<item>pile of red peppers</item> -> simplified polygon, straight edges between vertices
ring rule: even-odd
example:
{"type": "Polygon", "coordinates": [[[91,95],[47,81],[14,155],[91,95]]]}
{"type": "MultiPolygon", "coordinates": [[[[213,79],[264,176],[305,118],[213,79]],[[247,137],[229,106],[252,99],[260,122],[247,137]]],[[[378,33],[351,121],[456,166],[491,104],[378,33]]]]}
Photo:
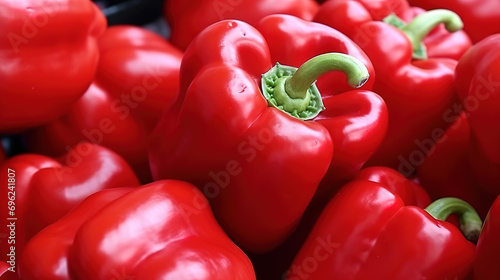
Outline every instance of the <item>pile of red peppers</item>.
{"type": "Polygon", "coordinates": [[[169,28],[168,35],[148,25],[111,24],[103,1],[78,0],[8,1],[0,6],[0,279],[17,280],[159,280],[351,279],[356,280],[500,280],[500,34],[499,1],[459,0],[433,1],[405,0],[192,0],[161,0],[164,15],[157,21],[169,28]]]}

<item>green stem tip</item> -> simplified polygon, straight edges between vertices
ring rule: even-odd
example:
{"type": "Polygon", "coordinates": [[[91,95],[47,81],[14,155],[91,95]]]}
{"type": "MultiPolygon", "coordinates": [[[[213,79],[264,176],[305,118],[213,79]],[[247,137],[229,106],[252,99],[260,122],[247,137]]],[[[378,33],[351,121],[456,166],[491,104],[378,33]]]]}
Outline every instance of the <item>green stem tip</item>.
{"type": "Polygon", "coordinates": [[[354,88],[358,88],[365,84],[369,77],[367,67],[357,59],[349,55],[341,53],[327,53],[314,57],[307,61],[298,68],[277,64],[262,76],[261,84],[263,94],[270,106],[275,107],[297,118],[304,120],[312,119],[325,109],[323,105],[321,95],[314,82],[324,74],[333,71],[343,71],[346,75],[348,84],[354,88]]]}
{"type": "Polygon", "coordinates": [[[472,242],[477,242],[482,226],[482,221],[478,214],[472,206],[463,200],[457,198],[451,197],[444,197],[446,198],[441,198],[435,201],[425,208],[428,213],[436,219],[444,221],[452,214],[458,215],[460,222],[460,227],[462,232],[467,239],[472,242]]]}
{"type": "Polygon", "coordinates": [[[429,33],[437,26],[442,23],[444,24],[446,29],[450,32],[455,32],[463,28],[463,23],[460,17],[455,12],[444,9],[437,9],[431,10],[417,16],[411,21],[409,23],[405,23],[402,19],[393,14],[386,17],[383,21],[398,28],[405,33],[411,42],[413,47],[413,59],[426,59],[427,55],[425,47],[422,42],[429,33]]]}

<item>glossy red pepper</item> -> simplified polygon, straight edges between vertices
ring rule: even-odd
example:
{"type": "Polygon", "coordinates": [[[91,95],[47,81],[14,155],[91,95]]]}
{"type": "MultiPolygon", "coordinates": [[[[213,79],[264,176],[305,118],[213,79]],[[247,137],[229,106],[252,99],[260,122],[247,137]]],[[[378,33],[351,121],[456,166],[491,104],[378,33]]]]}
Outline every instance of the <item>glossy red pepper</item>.
{"type": "Polygon", "coordinates": [[[103,33],[106,26],[106,19],[93,2],[86,0],[63,0],[35,1],[11,1],[3,3],[0,8],[1,17],[0,22],[0,64],[4,66],[0,67],[0,132],[17,132],[52,121],[64,114],[73,103],[83,94],[90,84],[95,74],[98,60],[97,38],[103,33]]]}
{"type": "MultiPolygon", "coordinates": [[[[134,188],[118,187],[99,191],[87,197],[72,210],[60,219],[47,227],[32,238],[27,244],[19,262],[19,268],[21,279],[58,279],[60,280],[72,278],[69,256],[69,251],[74,242],[76,234],[83,223],[100,211],[108,204],[113,201],[132,191],[134,188]],[[42,248],[50,248],[50,250],[46,250],[42,248]]],[[[119,279],[123,276],[128,276],[124,270],[117,270],[115,277],[119,279]]]]}
{"type": "Polygon", "coordinates": [[[293,17],[279,16],[269,16],[262,20],[257,27],[261,34],[266,38],[271,54],[272,62],[298,67],[312,57],[327,52],[340,52],[356,57],[366,65],[371,78],[359,89],[354,89],[345,82],[345,74],[341,72],[333,72],[327,73],[317,79],[316,84],[321,93],[324,106],[327,107],[314,120],[327,128],[330,133],[334,146],[334,153],[327,173],[323,179],[316,194],[320,197],[329,197],[345,183],[353,179],[366,161],[372,156],[386,135],[388,119],[386,105],[379,95],[371,91],[376,78],[371,63],[362,50],[349,39],[337,31],[320,24],[299,20],[293,17]]]}
{"type": "MultiPolygon", "coordinates": [[[[285,15],[276,15],[263,18],[256,29],[240,21],[222,21],[207,28],[193,41],[185,53],[181,68],[180,98],[174,108],[167,110],[156,130],[150,152],[150,160],[154,179],[173,178],[192,182],[205,192],[214,205],[214,212],[223,227],[240,245],[253,251],[267,251],[281,243],[294,229],[332,160],[332,137],[335,144],[340,143],[335,152],[354,155],[344,168],[348,170],[359,169],[377,147],[385,132],[386,116],[385,105],[379,96],[366,90],[342,92],[365,81],[370,69],[358,62],[368,63],[363,53],[344,35],[326,26],[285,15]],[[335,73],[318,79],[317,84],[322,96],[315,91],[314,104],[302,112],[286,101],[276,107],[284,106],[290,114],[271,108],[258,87],[263,73],[268,72],[275,61],[292,66],[299,66],[308,59],[327,52],[335,52],[339,62],[316,68],[322,59],[310,61],[293,84],[292,89],[301,88],[295,98],[299,107],[307,104],[309,97],[305,90],[324,72],[335,69],[348,72],[349,84],[345,82],[346,74],[335,73]],[[319,108],[323,98],[326,109],[309,122],[295,118],[310,114],[312,108],[319,108]],[[350,147],[362,147],[358,150],[342,150],[350,147]],[[355,64],[352,57],[360,58],[355,64]]],[[[288,92],[279,91],[275,100],[267,95],[270,104],[281,98],[289,101],[288,92]]],[[[264,77],[263,89],[271,88],[275,82],[264,77]]],[[[295,72],[288,67],[277,69],[278,74],[295,72]]]]}
{"type": "Polygon", "coordinates": [[[469,35],[473,42],[476,43],[489,36],[500,32],[500,11],[498,8],[498,0],[442,0],[438,1],[424,0],[408,0],[413,5],[421,7],[425,9],[435,9],[442,8],[452,10],[460,16],[464,22],[464,29],[469,35]]]}
{"type": "MultiPolygon", "coordinates": [[[[258,279],[283,279],[283,272],[287,270],[311,231],[321,212],[328,201],[322,201],[326,198],[315,197],[307,209],[301,222],[292,235],[281,245],[275,250],[269,253],[261,255],[250,255],[254,264],[258,279]]],[[[367,183],[374,182],[396,194],[404,203],[407,206],[427,207],[432,202],[428,194],[420,185],[402,175],[395,170],[390,168],[377,166],[362,169],[353,180],[367,183]]],[[[314,279],[310,277],[308,279],[314,279]]]]}
{"type": "Polygon", "coordinates": [[[461,107],[465,112],[470,128],[470,142],[468,150],[468,159],[471,172],[481,188],[495,197],[500,193],[500,145],[500,130],[496,128],[500,119],[500,34],[495,34],[484,39],[473,46],[463,57],[459,62],[456,69],[456,87],[461,103],[461,107]]]}
{"type": "Polygon", "coordinates": [[[205,28],[218,21],[226,19],[234,19],[244,21],[254,26],[263,18],[269,15],[276,14],[285,14],[292,15],[307,20],[311,20],[318,9],[318,4],[313,0],[281,0],[278,5],[275,1],[269,0],[196,0],[192,1],[176,0],[165,1],[164,12],[165,16],[170,28],[171,32],[169,40],[176,46],[182,50],[186,49],[195,36],[205,28]]]}
{"type": "Polygon", "coordinates": [[[476,256],[474,267],[474,280],[489,280],[500,279],[500,268],[498,264],[500,260],[500,244],[498,241],[498,236],[500,236],[500,198],[498,196],[490,208],[486,218],[480,235],[477,243],[476,256]]]}
{"type": "Polygon", "coordinates": [[[456,69],[455,86],[460,100],[444,116],[450,122],[454,115],[464,112],[446,133],[438,140],[438,144],[419,169],[418,173],[422,183],[432,196],[453,195],[466,200],[478,209],[479,213],[484,217],[489,207],[499,192],[500,150],[497,144],[500,139],[500,132],[496,129],[492,129],[500,118],[498,113],[500,85],[500,73],[497,66],[500,60],[500,53],[497,49],[500,45],[500,36],[492,35],[472,47],[460,60],[456,69]]]}
{"type": "Polygon", "coordinates": [[[470,145],[470,127],[464,113],[450,111],[447,115],[450,121],[455,115],[456,119],[446,131],[437,141],[433,149],[429,151],[428,155],[423,162],[418,168],[417,175],[421,184],[433,200],[442,197],[451,196],[459,198],[466,201],[475,208],[482,218],[485,218],[488,210],[495,197],[488,194],[478,187],[479,184],[476,179],[472,174],[470,165],[468,161],[468,152],[470,145]]]}
{"type": "Polygon", "coordinates": [[[359,26],[359,32],[365,36],[353,39],[366,53],[372,62],[377,76],[375,80],[374,91],[382,97],[387,104],[389,119],[387,134],[380,147],[368,162],[367,166],[383,165],[394,168],[406,176],[411,176],[425,157],[426,152],[450,124],[444,120],[443,114],[457,102],[457,98],[453,88],[456,60],[443,58],[413,59],[413,55],[419,52],[421,39],[440,22],[444,23],[449,30],[459,30],[462,22],[452,13],[445,11],[439,11],[435,13],[429,13],[421,15],[408,24],[404,32],[383,22],[375,21],[370,21],[359,26]],[[411,166],[403,170],[406,165],[411,166]]]}
{"type": "Polygon", "coordinates": [[[465,234],[471,238],[478,236],[482,223],[472,207],[463,201],[453,198],[435,201],[425,209],[414,206],[406,206],[400,197],[377,183],[357,180],[345,186],[326,207],[299,253],[294,260],[287,275],[286,279],[408,279],[465,279],[471,272],[475,254],[475,246],[464,237],[458,228],[443,220],[453,212],[461,216],[465,234]]]}
{"type": "Polygon", "coordinates": [[[28,244],[21,260],[21,273],[24,279],[122,279],[218,279],[253,280],[255,276],[251,262],[243,252],[232,242],[216,222],[206,199],[201,192],[192,185],[180,181],[166,180],[152,183],[136,189],[120,188],[101,191],[87,198],[70,213],[35,236],[28,244]]]}
{"type": "MultiPolygon", "coordinates": [[[[411,180],[396,170],[388,167],[380,166],[362,168],[352,180],[370,181],[378,183],[395,193],[404,201],[405,205],[411,205],[423,208],[430,204],[431,200],[426,190],[419,184],[411,180]]],[[[333,195],[331,194],[328,196],[324,196],[316,195],[310,205],[305,219],[309,221],[304,222],[311,226],[305,231],[309,232],[314,222],[318,217],[323,209],[330,200],[333,195]]]]}
{"type": "MultiPolygon", "coordinates": [[[[19,261],[24,246],[29,239],[45,227],[62,217],[81,201],[91,194],[102,189],[125,186],[137,186],[139,182],[130,167],[123,159],[113,152],[101,146],[89,144],[80,144],[57,160],[44,156],[32,154],[23,154],[11,158],[0,166],[0,177],[2,189],[2,196],[0,202],[5,206],[0,213],[2,220],[12,222],[14,229],[13,249],[9,246],[2,246],[0,250],[2,262],[9,258],[8,254],[13,252],[19,261]]],[[[11,228],[2,227],[0,233],[6,236],[11,236],[11,228]]],[[[6,279],[17,279],[17,274],[8,272],[6,279]]]]}
{"type": "Polygon", "coordinates": [[[114,26],[107,29],[99,41],[100,59],[95,79],[83,97],[71,107],[68,113],[56,121],[37,129],[29,135],[29,149],[35,152],[55,156],[63,153],[67,148],[82,142],[89,142],[107,147],[118,153],[129,162],[143,182],[152,181],[148,165],[147,150],[150,135],[164,108],[170,106],[177,99],[179,72],[182,53],[166,42],[163,38],[144,28],[129,26],[114,26]]]}
{"type": "Polygon", "coordinates": [[[2,261],[0,261],[0,277],[2,277],[2,275],[8,271],[11,266],[7,263],[2,261]]]}
{"type": "Polygon", "coordinates": [[[431,200],[425,189],[420,185],[404,176],[395,170],[387,167],[381,167],[377,166],[375,167],[369,167],[361,170],[356,177],[356,180],[369,181],[378,183],[387,189],[396,194],[401,198],[405,205],[410,206],[416,206],[422,208],[427,207],[431,202],[431,200]]]}
{"type": "MultiPolygon", "coordinates": [[[[396,27],[400,28],[410,22],[419,15],[426,11],[418,7],[411,7],[407,0],[385,0],[381,1],[359,0],[330,0],[321,6],[318,12],[314,17],[314,21],[326,24],[357,40],[358,44],[364,44],[370,38],[360,30],[360,26],[368,22],[375,21],[383,21],[396,27]]],[[[458,60],[472,45],[470,38],[464,31],[460,30],[451,33],[442,25],[438,25],[421,39],[426,51],[428,58],[450,58],[458,60]]]]}

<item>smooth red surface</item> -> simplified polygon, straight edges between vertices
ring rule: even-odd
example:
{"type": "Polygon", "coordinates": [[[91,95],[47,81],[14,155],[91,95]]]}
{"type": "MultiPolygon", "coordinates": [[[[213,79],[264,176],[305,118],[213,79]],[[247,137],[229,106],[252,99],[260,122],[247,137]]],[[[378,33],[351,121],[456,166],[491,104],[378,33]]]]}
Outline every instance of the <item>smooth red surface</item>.
{"type": "Polygon", "coordinates": [[[364,180],[378,183],[397,195],[401,198],[405,205],[410,205],[425,208],[431,203],[431,200],[425,189],[417,183],[407,178],[395,170],[387,167],[376,166],[374,167],[368,167],[361,170],[356,176],[356,180],[364,180]]]}
{"type": "Polygon", "coordinates": [[[107,29],[99,41],[100,58],[97,74],[91,86],[79,101],[74,104],[66,115],[55,121],[32,132],[29,136],[29,148],[36,152],[54,156],[64,153],[67,146],[71,147],[83,141],[101,145],[113,150],[126,159],[143,182],[151,182],[151,176],[147,156],[149,138],[164,109],[169,107],[176,101],[179,84],[179,71],[182,53],[156,34],[143,28],[131,26],[114,26],[107,29]]]}
{"type": "Polygon", "coordinates": [[[489,208],[496,196],[492,196],[481,189],[478,182],[471,172],[471,167],[468,158],[468,154],[470,147],[470,128],[465,115],[458,112],[455,121],[438,140],[435,146],[428,155],[418,169],[417,174],[420,183],[429,194],[432,199],[450,196],[459,198],[464,200],[471,204],[480,215],[483,220],[486,216],[487,212],[489,208]]]}
{"type": "Polygon", "coordinates": [[[456,196],[465,200],[472,204],[484,219],[490,206],[499,193],[500,150],[497,144],[500,139],[500,133],[496,127],[500,116],[498,112],[500,87],[497,80],[500,75],[497,67],[500,57],[498,49],[500,42],[500,36],[494,35],[476,44],[465,54],[459,62],[456,69],[455,86],[460,100],[445,117],[449,119],[453,116],[457,117],[461,110],[465,110],[442,137],[438,139],[437,144],[419,169],[418,174],[423,186],[428,190],[432,197],[450,196],[456,196]]]}
{"type": "Polygon", "coordinates": [[[448,279],[465,279],[472,268],[474,258],[475,246],[464,238],[461,232],[452,224],[436,220],[422,209],[415,206],[405,206],[403,201],[396,195],[378,183],[357,180],[345,186],[326,207],[305,243],[293,262],[286,279],[380,279],[433,279],[437,280],[448,279]]]}
{"type": "Polygon", "coordinates": [[[380,96],[371,91],[363,90],[351,90],[331,97],[323,98],[324,104],[327,109],[318,116],[314,120],[327,128],[333,140],[334,146],[334,151],[328,172],[322,181],[317,196],[320,196],[337,191],[343,184],[353,178],[378,148],[386,135],[388,123],[388,114],[386,105],[380,96]]]}
{"type": "Polygon", "coordinates": [[[0,261],[0,277],[5,273],[8,271],[11,266],[7,263],[0,261]]]}
{"type": "Polygon", "coordinates": [[[382,97],[387,105],[389,118],[387,134],[380,147],[368,162],[368,166],[381,165],[392,167],[407,177],[412,175],[434,143],[444,131],[452,122],[446,118],[446,113],[452,110],[452,106],[458,102],[453,86],[455,69],[457,61],[452,59],[440,58],[420,60],[412,60],[412,48],[410,42],[404,34],[397,29],[382,22],[372,21],[360,26],[360,30],[370,38],[361,46],[372,62],[377,76],[375,82],[374,91],[382,97]]]}
{"type": "Polygon", "coordinates": [[[285,14],[292,15],[307,20],[311,20],[318,9],[318,4],[313,0],[282,0],[278,2],[270,0],[233,0],[229,1],[211,0],[197,0],[193,1],[175,0],[165,1],[164,12],[167,21],[171,29],[171,33],[170,40],[173,44],[181,49],[186,49],[195,36],[205,28],[212,24],[222,20],[231,19],[240,20],[248,23],[255,27],[261,19],[269,15],[276,14],[285,14]]]}
{"type": "MultiPolygon", "coordinates": [[[[364,0],[329,0],[320,6],[320,8],[313,20],[325,24],[334,28],[345,34],[362,46],[370,39],[370,35],[359,28],[364,24],[373,21],[381,21],[390,14],[395,14],[406,22],[409,22],[418,15],[426,11],[418,7],[411,7],[407,0],[384,0],[380,1],[364,0]]],[[[439,25],[434,29],[424,38],[423,42],[426,47],[428,57],[433,58],[451,58],[457,60],[470,48],[472,44],[468,35],[463,31],[459,31],[451,33],[445,29],[444,25],[439,25]]]]}
{"type": "Polygon", "coordinates": [[[476,43],[489,36],[500,32],[500,9],[498,9],[498,0],[442,0],[438,1],[426,0],[408,0],[413,5],[421,7],[425,9],[432,9],[443,8],[451,10],[455,12],[460,16],[464,23],[464,29],[469,35],[473,42],[476,43]]]}
{"type": "MultiPolygon", "coordinates": [[[[23,154],[11,158],[0,166],[2,187],[2,195],[0,202],[5,206],[1,213],[1,218],[5,221],[11,217],[15,217],[15,247],[18,260],[25,244],[37,233],[44,228],[62,217],[89,195],[100,190],[108,188],[139,185],[138,180],[128,164],[123,159],[113,152],[97,145],[82,144],[77,146],[58,160],[36,154],[23,154]],[[15,197],[15,206],[14,215],[9,215],[8,202],[8,197],[15,197]],[[15,184],[13,188],[9,188],[8,182],[9,174],[15,174],[15,184]]],[[[10,246],[1,246],[1,260],[6,260],[10,246]]],[[[3,227],[0,233],[10,235],[9,228],[3,227]]],[[[16,275],[8,273],[7,279],[16,279],[16,275]]]]}
{"type": "Polygon", "coordinates": [[[263,19],[259,24],[257,28],[266,39],[270,49],[272,62],[298,67],[312,57],[329,52],[338,52],[348,54],[360,60],[368,69],[370,77],[366,84],[359,89],[354,89],[346,83],[344,73],[336,71],[321,76],[316,83],[322,95],[325,108],[314,120],[328,129],[334,145],[334,152],[329,169],[318,190],[316,196],[327,196],[338,189],[341,185],[352,179],[379,146],[386,135],[388,119],[386,105],[380,96],[371,91],[377,78],[371,62],[362,50],[344,35],[337,31],[321,24],[313,23],[286,16],[270,16],[263,19]]]}
{"type": "Polygon", "coordinates": [[[329,0],[322,4],[319,9],[313,20],[325,24],[334,28],[354,39],[364,35],[360,32],[359,27],[364,24],[373,21],[381,21],[387,16],[392,13],[396,14],[399,18],[405,18],[410,8],[407,0],[381,0],[377,1],[363,0],[329,0]]]}
{"type": "Polygon", "coordinates": [[[17,132],[52,121],[64,114],[75,101],[82,96],[94,78],[97,66],[99,54],[97,43],[97,38],[103,33],[106,26],[106,19],[93,2],[86,0],[52,0],[50,1],[11,1],[3,3],[0,8],[1,19],[0,42],[0,65],[0,132],[17,132]]]}
{"type": "Polygon", "coordinates": [[[274,108],[270,108],[259,89],[260,75],[270,69],[271,61],[267,44],[261,34],[251,26],[240,21],[222,21],[202,32],[186,51],[181,68],[181,88],[178,107],[166,112],[156,130],[150,152],[150,161],[154,179],[171,178],[192,182],[210,198],[215,216],[229,235],[240,245],[252,251],[266,251],[280,244],[294,229],[328,167],[331,158],[333,146],[328,131],[321,125],[311,121],[305,122],[292,117],[274,108]]]}
{"type": "Polygon", "coordinates": [[[500,198],[497,198],[490,208],[477,243],[476,257],[474,267],[474,280],[492,280],[500,278],[500,268],[498,264],[500,260],[500,242],[498,242],[498,238],[500,235],[500,198]]]}
{"type": "Polygon", "coordinates": [[[166,180],[152,183],[133,190],[120,188],[102,191],[91,196],[66,216],[35,236],[26,247],[26,252],[23,256],[21,266],[29,269],[23,271],[24,279],[40,279],[41,276],[49,279],[112,279],[118,277],[142,279],[256,279],[250,260],[246,256],[227,236],[219,226],[214,218],[207,200],[194,186],[180,181],[166,180]],[[54,248],[49,255],[38,248],[48,245],[54,248]]]}
{"type": "MultiPolygon", "coordinates": [[[[292,235],[281,245],[270,253],[262,255],[253,255],[252,259],[259,279],[275,279],[282,278],[285,271],[289,269],[294,258],[304,243],[321,213],[330,200],[330,197],[322,196],[324,197],[315,196],[313,200],[309,205],[299,225],[292,235]]],[[[353,180],[368,183],[374,182],[389,190],[399,197],[406,206],[413,205],[411,206],[425,207],[429,205],[431,201],[426,191],[418,184],[394,170],[390,168],[377,166],[361,169],[353,180]]],[[[340,210],[342,215],[346,214],[344,210],[340,210]]],[[[303,278],[306,279],[315,279],[313,278],[303,278]]],[[[324,249],[325,243],[322,243],[324,249]]]]}
{"type": "Polygon", "coordinates": [[[333,27],[343,32],[362,48],[372,62],[376,75],[373,91],[380,95],[387,104],[389,119],[387,135],[378,150],[368,162],[367,166],[385,165],[393,168],[407,176],[411,176],[422,162],[434,143],[452,122],[447,120],[446,113],[459,103],[453,88],[454,71],[458,60],[472,44],[465,32],[459,31],[451,34],[441,25],[430,32],[423,42],[427,46],[429,59],[421,60],[413,60],[411,55],[412,47],[405,35],[394,27],[389,26],[380,20],[393,12],[407,22],[424,11],[418,7],[410,7],[407,1],[398,0],[390,1],[369,1],[329,0],[321,6],[314,20],[333,27]]]}
{"type": "MultiPolygon", "coordinates": [[[[27,243],[19,262],[20,272],[21,279],[52,279],[57,280],[72,279],[72,274],[70,270],[69,250],[74,242],[75,235],[84,222],[97,213],[109,203],[132,191],[134,188],[118,187],[99,191],[87,197],[73,209],[58,221],[48,226],[36,235],[27,243]]],[[[123,271],[117,271],[118,275],[123,271]]],[[[79,276],[76,273],[75,278],[79,276]]]]}
{"type": "Polygon", "coordinates": [[[479,42],[470,49],[459,62],[456,71],[455,85],[470,126],[470,132],[471,138],[468,156],[472,173],[483,189],[496,197],[500,192],[500,145],[500,131],[497,127],[500,120],[500,71],[500,35],[496,34],[488,37],[479,42]]]}
{"type": "Polygon", "coordinates": [[[326,52],[341,52],[349,54],[366,63],[370,73],[374,71],[363,52],[344,35],[326,26],[285,15],[274,15],[262,19],[256,29],[240,21],[222,21],[204,30],[192,43],[186,51],[181,68],[181,85],[180,96],[175,108],[166,112],[156,130],[150,154],[150,160],[154,179],[175,178],[192,182],[205,192],[214,204],[214,212],[225,230],[243,247],[253,251],[267,251],[280,244],[295,227],[331,162],[337,167],[328,171],[332,177],[338,176],[352,177],[374,151],[383,137],[386,126],[386,106],[378,95],[366,90],[344,92],[348,87],[343,74],[335,73],[318,79],[318,86],[328,108],[313,121],[300,121],[267,106],[259,88],[261,74],[266,73],[277,60],[283,65],[298,66],[310,58],[326,52]],[[331,159],[332,137],[335,147],[333,157],[339,161],[331,159]]]}

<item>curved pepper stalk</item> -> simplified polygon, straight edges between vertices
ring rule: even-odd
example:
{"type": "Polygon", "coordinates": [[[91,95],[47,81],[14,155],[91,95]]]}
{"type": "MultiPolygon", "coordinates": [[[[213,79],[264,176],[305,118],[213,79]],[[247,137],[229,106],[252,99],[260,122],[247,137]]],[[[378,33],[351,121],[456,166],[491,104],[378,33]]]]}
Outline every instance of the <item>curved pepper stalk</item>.
{"type": "MultiPolygon", "coordinates": [[[[475,257],[476,248],[472,242],[468,241],[456,226],[445,221],[437,220],[422,208],[405,204],[399,195],[378,183],[362,180],[356,180],[344,186],[328,204],[324,209],[305,242],[292,263],[286,276],[286,280],[305,279],[374,279],[396,280],[407,279],[411,280],[426,279],[432,280],[453,279],[465,280],[470,275],[475,257]]],[[[471,238],[476,237],[481,227],[481,222],[474,210],[464,202],[454,199],[443,199],[427,207],[428,211],[443,219],[450,213],[459,213],[463,218],[466,230],[471,238]]]]}
{"type": "Polygon", "coordinates": [[[476,243],[480,234],[482,226],[482,221],[478,214],[470,204],[461,199],[453,197],[445,197],[434,201],[424,209],[437,220],[445,221],[450,215],[454,214],[458,216],[460,221],[460,227],[465,237],[470,241],[476,243]]]}
{"type": "Polygon", "coordinates": [[[368,70],[365,65],[355,58],[346,54],[338,53],[327,53],[311,58],[298,68],[278,64],[262,76],[261,88],[264,96],[270,106],[277,108],[292,116],[302,120],[308,120],[313,119],[321,113],[325,108],[322,101],[322,96],[314,83],[319,77],[331,71],[343,71],[347,76],[348,84],[354,88],[358,88],[364,85],[367,81],[369,77],[368,70]]]}
{"type": "MultiPolygon", "coordinates": [[[[350,38],[356,41],[362,47],[371,40],[370,30],[363,30],[362,26],[368,23],[385,21],[391,25],[400,28],[407,26],[406,28],[412,29],[411,33],[423,36],[421,41],[425,45],[426,53],[429,58],[449,58],[457,60],[473,45],[467,33],[462,30],[454,32],[453,28],[447,31],[447,26],[436,25],[437,21],[443,20],[443,22],[449,23],[446,13],[450,13],[450,11],[438,10],[428,12],[421,8],[409,4],[407,0],[380,0],[376,1],[370,0],[329,0],[326,4],[321,5],[320,9],[313,20],[332,27],[345,34],[350,38]],[[414,21],[415,27],[407,24],[414,21]],[[439,15],[442,11],[445,15],[439,15]],[[431,28],[434,24],[436,28],[431,28]],[[431,14],[423,16],[427,13],[431,14]]],[[[392,45],[387,41],[382,44],[389,46],[392,45]]],[[[453,19],[451,20],[455,22],[460,22],[453,19]]],[[[419,44],[415,42],[418,48],[419,44]]]]}
{"type": "Polygon", "coordinates": [[[382,20],[383,21],[400,29],[408,38],[411,42],[413,47],[413,59],[428,59],[426,48],[423,41],[430,32],[440,24],[444,24],[446,28],[449,32],[455,32],[461,30],[463,27],[463,23],[459,16],[452,11],[444,9],[435,9],[437,10],[428,11],[415,17],[411,22],[406,23],[394,14],[391,14],[382,20]]]}
{"type": "MultiPolygon", "coordinates": [[[[336,71],[319,76],[332,66],[323,69],[290,71],[300,73],[298,83],[293,82],[294,78],[283,82],[283,87],[301,88],[300,92],[289,94],[283,91],[281,97],[293,103],[291,112],[308,107],[307,100],[316,100],[316,107],[321,109],[320,100],[329,107],[311,121],[305,121],[270,106],[261,89],[262,74],[267,72],[277,63],[298,67],[312,57],[329,53],[341,53],[356,57],[364,66],[354,63],[334,67],[356,68],[366,75],[365,67],[372,76],[371,64],[359,47],[338,31],[321,24],[305,21],[286,15],[272,15],[261,20],[257,28],[236,20],[221,21],[206,28],[192,42],[185,52],[181,67],[179,97],[174,107],[166,111],[155,130],[149,152],[151,168],[155,179],[175,178],[193,183],[209,197],[216,216],[223,227],[238,245],[257,253],[267,252],[281,244],[295,229],[333,161],[333,137],[338,144],[336,166],[332,168],[333,180],[340,181],[337,176],[349,177],[354,176],[382,140],[387,124],[387,112],[382,98],[370,91],[372,78],[360,90],[352,90],[343,71],[336,71]],[[322,96],[313,97],[308,89],[316,78],[322,96]],[[347,138],[351,130],[355,130],[359,138],[347,138]],[[299,35],[307,44],[296,44],[299,35]]],[[[367,75],[350,80],[352,85],[363,84],[367,75]]]]}
{"type": "Polygon", "coordinates": [[[442,0],[438,1],[432,0],[410,0],[411,5],[420,7],[427,10],[443,8],[452,10],[462,17],[464,22],[464,29],[470,37],[474,44],[489,36],[500,32],[500,9],[498,9],[498,0],[442,0]]]}

